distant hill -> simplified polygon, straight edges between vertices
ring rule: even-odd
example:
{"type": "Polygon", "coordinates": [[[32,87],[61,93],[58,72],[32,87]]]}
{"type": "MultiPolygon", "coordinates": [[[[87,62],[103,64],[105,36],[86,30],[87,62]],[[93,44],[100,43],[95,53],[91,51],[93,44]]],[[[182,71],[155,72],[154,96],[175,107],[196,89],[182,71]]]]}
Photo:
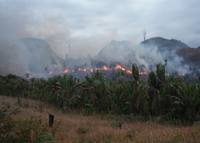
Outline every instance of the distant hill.
{"type": "Polygon", "coordinates": [[[64,64],[64,60],[59,57],[51,48],[49,44],[45,41],[44,40],[30,37],[25,38],[21,39],[20,40],[25,47],[26,49],[26,51],[29,56],[27,60],[29,64],[29,70],[32,72],[41,73],[39,72],[44,71],[46,70],[47,72],[50,70],[54,70],[58,68],[59,68],[59,66],[63,68],[64,64]]]}
{"type": "Polygon", "coordinates": [[[128,60],[129,57],[127,57],[132,51],[131,42],[127,40],[125,41],[118,41],[112,40],[110,43],[100,50],[100,51],[97,56],[99,58],[93,58],[96,60],[92,61],[93,66],[94,65],[98,65],[96,66],[100,67],[107,64],[109,65],[113,63],[118,64],[127,64],[128,60]]]}
{"type": "Polygon", "coordinates": [[[161,52],[167,50],[167,51],[176,50],[176,54],[179,56],[183,57],[184,61],[182,62],[184,63],[199,67],[200,69],[200,46],[197,48],[192,48],[188,46],[184,43],[180,41],[173,39],[169,40],[161,37],[155,37],[146,40],[140,43],[142,44],[140,45],[144,45],[145,47],[152,46],[157,46],[158,50],[159,51],[161,52]]]}
{"type": "Polygon", "coordinates": [[[1,42],[0,47],[0,73],[1,75],[5,75],[10,73],[15,74],[19,76],[23,76],[27,73],[32,73],[30,74],[41,76],[48,75],[49,71],[54,70],[54,71],[58,71],[64,67],[64,60],[63,60],[58,56],[56,54],[51,48],[49,44],[43,40],[35,38],[27,37],[29,38],[23,38],[16,41],[11,41],[13,40],[7,41],[3,41],[3,45],[1,42]]]}
{"type": "Polygon", "coordinates": [[[200,68],[200,47],[198,48],[194,48],[180,49],[176,51],[178,52],[176,52],[178,55],[183,57],[184,58],[184,62],[182,63],[186,63],[200,68]]]}
{"type": "MultiPolygon", "coordinates": [[[[183,57],[184,60],[179,60],[183,63],[179,63],[179,66],[185,63],[196,66],[200,68],[200,47],[196,48],[191,48],[182,42],[174,39],[170,40],[160,37],[156,37],[154,38],[148,39],[142,42],[138,45],[134,45],[129,41],[117,41],[113,40],[100,51],[96,56],[88,58],[70,59],[67,67],[73,67],[82,66],[82,68],[89,67],[101,67],[105,65],[111,67],[115,67],[117,63],[121,65],[125,68],[131,68],[132,63],[135,62],[140,65],[144,64],[155,67],[156,64],[161,61],[164,62],[163,58],[171,60],[171,64],[177,67],[174,63],[176,62],[175,55],[174,58],[172,53],[170,56],[170,52],[173,53],[175,52],[178,56],[183,57]],[[169,55],[160,54],[153,50],[151,50],[157,46],[158,52],[163,53],[167,52],[169,55]],[[142,44],[143,48],[140,47],[142,44]],[[164,55],[166,57],[161,57],[164,55]]],[[[18,75],[23,76],[27,73],[31,73],[32,75],[47,76],[50,71],[56,72],[63,71],[66,67],[66,61],[62,59],[53,51],[48,43],[41,39],[28,37],[21,39],[15,43],[8,44],[9,42],[0,45],[0,74],[4,75],[10,73],[18,75]]]]}
{"type": "Polygon", "coordinates": [[[191,48],[184,43],[180,41],[173,39],[169,40],[161,37],[153,37],[155,38],[151,38],[146,40],[142,42],[141,41],[141,45],[143,45],[147,47],[150,46],[157,46],[158,48],[158,50],[173,50],[182,49],[191,48]]]}
{"type": "MultiPolygon", "coordinates": [[[[199,67],[200,69],[200,47],[198,48],[192,48],[187,45],[184,43],[178,40],[174,39],[169,40],[161,37],[156,37],[145,40],[138,45],[140,46],[144,46],[142,47],[147,48],[147,51],[151,51],[148,49],[154,49],[156,46],[158,50],[158,52],[162,53],[167,51],[170,54],[165,56],[164,58],[171,59],[169,58],[174,58],[173,55],[174,54],[170,55],[171,52],[175,52],[178,56],[183,57],[184,60],[181,62],[188,64],[199,67]]],[[[133,59],[135,58],[130,59],[130,57],[136,56],[134,55],[134,51],[136,54],[138,51],[137,49],[131,49],[136,45],[131,45],[131,42],[127,40],[128,41],[117,41],[113,40],[101,50],[98,54],[98,56],[100,56],[103,60],[103,58],[114,57],[115,60],[120,59],[121,55],[124,55],[125,59],[126,58],[129,63],[135,60],[133,59]]],[[[147,55],[144,55],[144,60],[146,56],[147,55]]],[[[143,52],[144,51],[139,51],[141,52],[143,52]]]]}

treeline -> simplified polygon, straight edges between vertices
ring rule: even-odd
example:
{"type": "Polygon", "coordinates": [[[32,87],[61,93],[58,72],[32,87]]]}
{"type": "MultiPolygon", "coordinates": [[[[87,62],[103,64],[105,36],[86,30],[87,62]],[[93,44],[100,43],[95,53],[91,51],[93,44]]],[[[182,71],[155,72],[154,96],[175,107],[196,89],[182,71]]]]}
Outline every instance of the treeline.
{"type": "Polygon", "coordinates": [[[156,75],[153,71],[149,73],[147,82],[141,79],[140,80],[138,66],[134,63],[132,66],[132,76],[119,71],[114,75],[117,75],[117,80],[106,80],[106,76],[102,73],[98,71],[95,71],[85,76],[85,79],[81,81],[73,76],[66,74],[64,76],[56,75],[47,79],[48,80],[32,78],[29,81],[24,79],[19,79],[14,75],[10,74],[6,76],[0,76],[0,94],[3,95],[21,98],[21,97],[39,100],[41,100],[59,108],[62,108],[64,112],[71,112],[74,110],[83,110],[86,114],[97,113],[103,113],[137,115],[145,116],[144,120],[150,117],[159,116],[161,117],[161,121],[176,120],[192,124],[199,119],[200,115],[200,78],[191,84],[183,82],[183,78],[172,75],[168,76],[165,75],[165,66],[161,64],[157,64],[157,70],[156,75]]]}

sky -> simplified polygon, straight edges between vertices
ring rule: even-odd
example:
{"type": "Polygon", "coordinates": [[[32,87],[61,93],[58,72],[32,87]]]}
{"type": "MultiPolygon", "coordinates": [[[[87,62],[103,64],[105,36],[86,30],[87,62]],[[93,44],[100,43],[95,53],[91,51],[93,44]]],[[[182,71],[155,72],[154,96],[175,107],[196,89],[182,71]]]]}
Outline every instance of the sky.
{"type": "Polygon", "coordinates": [[[32,37],[42,39],[48,42],[52,48],[61,58],[65,59],[67,53],[70,57],[77,58],[80,56],[95,55],[105,46],[113,40],[121,41],[124,40],[130,40],[138,45],[143,39],[142,30],[147,30],[146,39],[154,37],[162,37],[168,39],[176,39],[181,41],[194,48],[200,47],[200,17],[199,19],[200,11],[200,0],[174,0],[170,2],[167,0],[92,0],[0,0],[0,40],[17,39],[27,37],[32,37]],[[70,52],[66,41],[69,41],[71,38],[70,52]]]}

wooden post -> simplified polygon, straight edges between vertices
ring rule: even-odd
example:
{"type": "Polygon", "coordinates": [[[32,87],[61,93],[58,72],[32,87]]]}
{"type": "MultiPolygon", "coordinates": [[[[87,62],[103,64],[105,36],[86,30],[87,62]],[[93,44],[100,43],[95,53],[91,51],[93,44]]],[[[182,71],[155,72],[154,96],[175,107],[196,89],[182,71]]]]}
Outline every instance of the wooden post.
{"type": "Polygon", "coordinates": [[[52,114],[53,115],[49,114],[49,126],[52,127],[53,125],[54,119],[54,115],[52,114]]]}

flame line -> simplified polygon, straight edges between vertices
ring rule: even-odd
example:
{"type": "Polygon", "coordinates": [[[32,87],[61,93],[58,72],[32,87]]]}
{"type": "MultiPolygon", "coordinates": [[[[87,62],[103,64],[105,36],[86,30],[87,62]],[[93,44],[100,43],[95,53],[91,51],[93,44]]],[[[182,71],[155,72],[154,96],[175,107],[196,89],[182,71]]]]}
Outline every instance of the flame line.
{"type": "MultiPolygon", "coordinates": [[[[94,71],[95,70],[105,70],[103,71],[112,70],[114,69],[115,70],[122,69],[120,70],[125,71],[129,74],[132,74],[132,71],[124,68],[122,67],[120,66],[122,65],[118,65],[114,68],[109,68],[105,66],[104,66],[101,68],[96,68],[88,70],[89,69],[83,68],[85,69],[78,68],[78,71],[82,71],[87,72],[89,73],[94,71]]],[[[62,73],[75,72],[74,70],[70,71],[69,71],[67,67],[65,70],[57,73],[56,74],[62,73]]],[[[139,72],[140,75],[148,75],[148,72],[139,72]]],[[[178,73],[178,76],[185,76],[185,74],[182,74],[178,73]]],[[[51,75],[52,73],[52,71],[49,71],[51,72],[47,75],[51,75]]],[[[169,75],[171,74],[167,74],[165,75],[169,75]]]]}

